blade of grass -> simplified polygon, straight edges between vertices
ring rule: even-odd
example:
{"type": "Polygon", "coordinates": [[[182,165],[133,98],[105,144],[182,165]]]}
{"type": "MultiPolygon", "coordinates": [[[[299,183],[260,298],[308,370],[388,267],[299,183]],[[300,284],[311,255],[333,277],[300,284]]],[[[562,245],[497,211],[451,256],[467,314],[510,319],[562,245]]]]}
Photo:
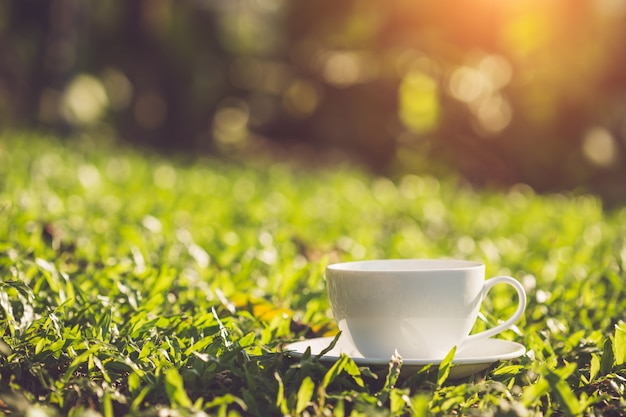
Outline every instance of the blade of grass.
{"type": "Polygon", "coordinates": [[[456,353],[456,346],[454,346],[447,354],[441,362],[438,369],[437,378],[437,386],[440,387],[443,385],[448,378],[451,369],[453,365],[453,360],[456,353]]]}

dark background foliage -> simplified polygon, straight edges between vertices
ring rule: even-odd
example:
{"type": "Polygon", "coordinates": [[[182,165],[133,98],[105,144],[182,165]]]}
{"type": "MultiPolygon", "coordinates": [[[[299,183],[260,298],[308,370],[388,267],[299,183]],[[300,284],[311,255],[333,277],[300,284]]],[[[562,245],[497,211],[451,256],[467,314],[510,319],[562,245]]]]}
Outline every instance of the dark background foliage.
{"type": "Polygon", "coordinates": [[[454,170],[478,185],[505,185],[524,182],[541,191],[576,189],[600,193],[608,204],[626,202],[626,62],[623,57],[626,35],[626,8],[621,0],[495,1],[348,0],[344,1],[222,0],[8,0],[0,3],[0,128],[33,127],[70,134],[88,134],[103,138],[110,137],[169,151],[218,153],[226,156],[271,154],[315,160],[329,154],[360,162],[382,174],[442,169],[454,170]]]}

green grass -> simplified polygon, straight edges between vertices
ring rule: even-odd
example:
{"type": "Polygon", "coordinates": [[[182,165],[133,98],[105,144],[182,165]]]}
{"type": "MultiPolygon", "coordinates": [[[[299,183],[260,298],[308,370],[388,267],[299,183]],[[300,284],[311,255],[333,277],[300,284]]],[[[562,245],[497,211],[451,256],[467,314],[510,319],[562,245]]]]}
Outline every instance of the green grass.
{"type": "MultiPolygon", "coordinates": [[[[285,164],[261,162],[251,165],[208,159],[167,158],[84,139],[64,142],[15,132],[0,138],[0,415],[145,416],[212,415],[486,415],[620,415],[626,404],[624,393],[626,378],[626,296],[624,289],[626,258],[626,210],[605,213],[599,200],[591,196],[537,195],[523,185],[504,192],[477,191],[449,180],[409,175],[392,180],[374,177],[349,167],[321,168],[312,171],[285,164]],[[330,370],[311,356],[298,361],[281,354],[281,346],[296,339],[334,334],[335,328],[327,303],[323,274],[329,261],[380,258],[458,257],[486,262],[488,275],[506,274],[519,278],[529,294],[527,312],[516,328],[498,336],[525,344],[529,352],[519,359],[497,363],[484,372],[460,381],[446,380],[448,363],[398,380],[398,363],[392,363],[388,374],[379,377],[345,357],[330,370]]],[[[480,330],[513,312],[512,292],[504,286],[491,292],[475,330],[480,330]]]]}

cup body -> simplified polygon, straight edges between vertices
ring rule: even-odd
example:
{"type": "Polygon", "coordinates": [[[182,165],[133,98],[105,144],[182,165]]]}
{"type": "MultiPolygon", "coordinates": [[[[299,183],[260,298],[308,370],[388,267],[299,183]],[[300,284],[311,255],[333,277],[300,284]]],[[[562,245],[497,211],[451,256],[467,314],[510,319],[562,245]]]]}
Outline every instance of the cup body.
{"type": "Polygon", "coordinates": [[[441,359],[455,346],[459,346],[469,334],[477,317],[482,302],[485,279],[485,267],[481,263],[457,260],[377,260],[373,261],[352,262],[330,265],[326,269],[327,289],[333,313],[343,337],[349,338],[363,356],[374,358],[389,358],[396,351],[402,356],[408,358],[441,359]]]}

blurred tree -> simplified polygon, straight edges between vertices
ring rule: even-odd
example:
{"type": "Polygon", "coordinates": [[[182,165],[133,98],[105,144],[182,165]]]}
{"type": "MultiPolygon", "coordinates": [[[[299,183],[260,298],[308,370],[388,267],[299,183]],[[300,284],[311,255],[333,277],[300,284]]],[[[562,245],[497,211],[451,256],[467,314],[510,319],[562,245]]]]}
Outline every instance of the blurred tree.
{"type": "Polygon", "coordinates": [[[0,118],[3,126],[24,124],[56,129],[65,133],[91,131],[165,149],[199,150],[230,155],[242,152],[256,156],[264,148],[336,149],[378,171],[389,174],[448,166],[478,184],[506,184],[525,182],[542,191],[585,186],[626,201],[626,119],[626,62],[621,58],[626,32],[626,3],[621,0],[570,0],[507,2],[488,0],[426,2],[417,0],[360,0],[300,2],[281,0],[49,0],[10,0],[0,3],[0,118]]]}

